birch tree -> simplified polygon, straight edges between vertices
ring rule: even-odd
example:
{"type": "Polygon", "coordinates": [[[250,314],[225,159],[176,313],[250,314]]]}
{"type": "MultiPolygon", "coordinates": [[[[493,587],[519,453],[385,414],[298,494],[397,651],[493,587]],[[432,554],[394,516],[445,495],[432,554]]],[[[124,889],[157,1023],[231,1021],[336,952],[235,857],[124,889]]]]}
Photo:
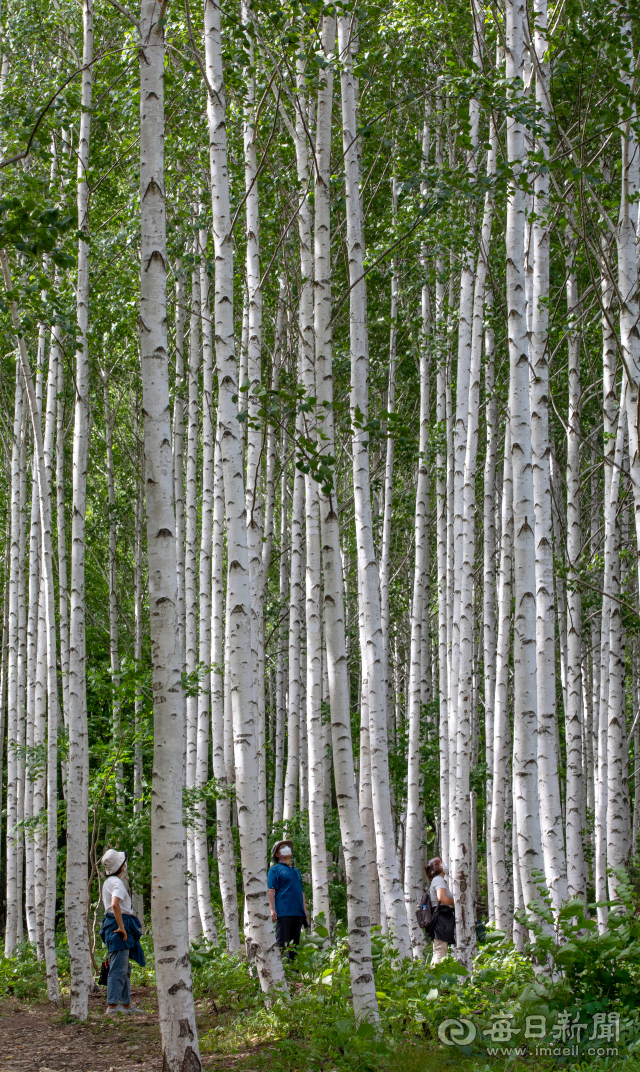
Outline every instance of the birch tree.
{"type": "Polygon", "coordinates": [[[163,1061],[168,1072],[201,1069],[191,979],[184,878],[185,842],[182,814],[183,757],[185,733],[185,701],[181,681],[182,668],[177,625],[178,598],[166,325],[166,220],[164,160],[164,29],[154,0],[143,0],[140,13],[140,201],[141,253],[139,325],[143,391],[145,490],[154,720],[153,799],[151,811],[152,857],[151,915],[156,953],[156,973],[163,1061]]]}
{"type": "Polygon", "coordinates": [[[251,648],[251,616],[242,453],[234,396],[238,394],[233,322],[233,248],[230,235],[229,190],[220,22],[220,7],[212,0],[205,0],[205,57],[209,88],[207,100],[215,261],[214,320],[219,399],[218,410],[227,525],[229,636],[228,659],[230,696],[233,714],[238,819],[244,887],[252,940],[261,985],[264,991],[284,985],[283,970],[271,927],[266,884],[266,832],[256,828],[254,818],[258,811],[257,756],[258,748],[257,731],[251,703],[251,668],[246,659],[251,648]]]}
{"type": "Polygon", "coordinates": [[[81,1021],[87,1018],[91,966],[89,957],[87,875],[88,859],[88,759],[86,693],[85,606],[85,517],[90,428],[89,407],[89,173],[89,160],[93,76],[93,0],[83,0],[83,65],[80,126],[77,159],[77,205],[79,230],[76,305],[79,346],[76,352],[73,454],[73,501],[71,531],[71,571],[70,586],[67,817],[69,835],[67,847],[65,893],[65,919],[69,921],[68,934],[71,977],[71,1013],[81,1021]]]}
{"type": "Polygon", "coordinates": [[[364,614],[366,648],[362,657],[366,659],[373,803],[376,827],[377,856],[387,916],[394,944],[401,956],[410,956],[410,941],[404,897],[396,862],[389,792],[385,696],[381,689],[385,678],[378,574],[372,534],[368,436],[364,428],[368,418],[368,343],[366,327],[366,290],[363,267],[364,244],[362,230],[359,171],[356,143],[356,103],[351,48],[352,24],[345,15],[338,17],[339,50],[342,62],[341,81],[343,137],[347,207],[347,241],[349,252],[351,380],[351,416],[353,427],[353,472],[360,592],[364,614]]]}

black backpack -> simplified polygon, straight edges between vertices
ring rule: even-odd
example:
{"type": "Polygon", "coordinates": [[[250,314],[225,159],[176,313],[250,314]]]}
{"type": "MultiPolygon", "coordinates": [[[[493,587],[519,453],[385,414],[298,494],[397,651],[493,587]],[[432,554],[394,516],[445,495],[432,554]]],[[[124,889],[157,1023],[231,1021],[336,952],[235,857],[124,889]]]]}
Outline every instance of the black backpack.
{"type": "Polygon", "coordinates": [[[416,919],[418,924],[426,933],[428,937],[433,938],[439,910],[439,903],[434,907],[432,906],[429,887],[425,890],[417,907],[416,914],[416,919]]]}

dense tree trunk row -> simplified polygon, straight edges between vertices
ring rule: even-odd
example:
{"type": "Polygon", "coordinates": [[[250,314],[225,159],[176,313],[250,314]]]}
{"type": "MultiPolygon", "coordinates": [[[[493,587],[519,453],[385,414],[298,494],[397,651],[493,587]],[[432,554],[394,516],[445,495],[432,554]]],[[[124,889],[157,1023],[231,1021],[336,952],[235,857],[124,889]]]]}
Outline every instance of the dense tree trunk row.
{"type": "MultiPolygon", "coordinates": [[[[0,313],[3,532],[0,690],[5,954],[27,939],[46,966],[49,999],[59,1001],[55,927],[63,912],[68,937],[72,1015],[86,1020],[93,973],[91,934],[100,911],[97,862],[110,843],[128,848],[137,911],[150,907],[165,1065],[169,1072],[200,1069],[189,959],[190,942],[220,943],[255,964],[263,991],[287,989],[266,893],[273,842],[291,835],[303,870],[311,927],[332,934],[340,914],[347,926],[353,1007],[357,1017],[378,1018],[370,929],[380,926],[400,959],[429,955],[415,916],[428,857],[442,856],[455,902],[458,959],[470,968],[476,949],[476,919],[487,918],[522,947],[528,911],[544,881],[555,915],[567,899],[615,899],[619,871],[636,855],[640,818],[637,621],[640,561],[638,246],[639,152],[635,102],[636,28],[616,5],[595,61],[583,40],[548,15],[546,0],[507,0],[502,14],[474,1],[455,39],[467,66],[443,77],[441,30],[413,14],[416,43],[400,34],[392,16],[368,8],[283,18],[279,31],[249,3],[178,13],[144,0],[138,13],[83,1],[81,20],[63,4],[70,29],[45,80],[77,67],[76,116],[67,97],[22,161],[0,161],[3,184],[25,212],[0,253],[6,298],[0,313]],[[576,85],[554,65],[558,39],[615,104],[620,139],[595,130],[590,104],[567,132],[562,117],[576,85]],[[110,97],[126,61],[108,51],[126,33],[140,55],[139,127],[121,160],[114,138],[130,136],[132,89],[110,97]],[[64,223],[75,165],[77,224],[64,223]],[[47,197],[25,224],[37,178],[47,197]]],[[[23,85],[18,22],[2,38],[1,97],[23,85]]]]}

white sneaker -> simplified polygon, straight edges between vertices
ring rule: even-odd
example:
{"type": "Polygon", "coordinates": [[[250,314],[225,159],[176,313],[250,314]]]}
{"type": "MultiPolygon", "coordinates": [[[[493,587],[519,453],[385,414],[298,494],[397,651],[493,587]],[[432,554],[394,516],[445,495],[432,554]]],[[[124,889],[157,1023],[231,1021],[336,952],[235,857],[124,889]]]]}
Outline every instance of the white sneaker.
{"type": "Polygon", "coordinates": [[[120,1013],[124,1011],[121,1006],[117,1006],[113,1007],[107,1007],[105,1014],[107,1016],[115,1016],[120,1013]]]}
{"type": "Polygon", "coordinates": [[[137,1007],[132,1004],[128,1007],[123,1006],[119,1007],[119,1011],[124,1014],[130,1014],[141,1015],[145,1014],[145,1010],[137,1007]]]}

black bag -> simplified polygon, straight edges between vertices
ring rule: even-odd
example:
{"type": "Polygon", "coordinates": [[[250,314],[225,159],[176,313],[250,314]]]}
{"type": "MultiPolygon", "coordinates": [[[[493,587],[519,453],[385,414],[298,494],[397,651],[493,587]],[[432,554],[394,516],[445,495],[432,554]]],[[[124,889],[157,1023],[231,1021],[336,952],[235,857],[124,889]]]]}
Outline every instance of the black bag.
{"type": "Polygon", "coordinates": [[[424,892],[416,910],[416,919],[418,924],[425,932],[427,936],[433,939],[434,933],[439,911],[439,904],[433,907],[431,901],[430,891],[428,887],[424,892]]]}
{"type": "Polygon", "coordinates": [[[110,963],[108,958],[102,962],[98,981],[98,985],[104,986],[108,986],[108,976],[110,968],[110,963]]]}

